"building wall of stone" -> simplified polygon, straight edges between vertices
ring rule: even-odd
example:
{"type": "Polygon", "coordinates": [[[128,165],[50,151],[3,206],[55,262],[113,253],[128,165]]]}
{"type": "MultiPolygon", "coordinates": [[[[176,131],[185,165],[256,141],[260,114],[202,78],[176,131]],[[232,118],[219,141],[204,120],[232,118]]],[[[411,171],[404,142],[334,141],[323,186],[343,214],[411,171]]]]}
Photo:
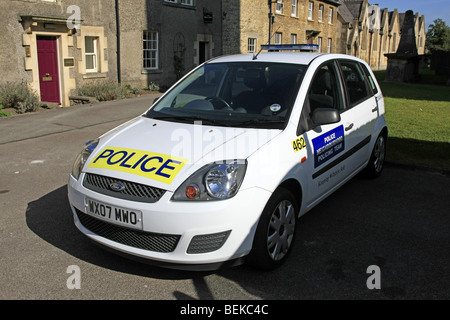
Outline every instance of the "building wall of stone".
{"type": "Polygon", "coordinates": [[[97,78],[106,79],[116,79],[116,44],[115,37],[116,31],[114,2],[106,0],[57,0],[53,1],[31,0],[1,0],[0,5],[0,42],[2,46],[0,53],[0,84],[8,82],[25,82],[40,96],[40,80],[38,67],[37,46],[37,36],[51,36],[57,38],[58,55],[57,59],[59,75],[59,81],[61,105],[65,106],[70,104],[68,95],[77,94],[77,88],[84,84],[97,78]],[[88,34],[99,38],[99,58],[98,73],[94,74],[86,73],[84,57],[84,38],[88,34]],[[81,28],[75,33],[69,31],[67,21],[75,12],[81,19],[81,28]],[[69,9],[77,7],[75,11],[69,9]]]}
{"type": "Polygon", "coordinates": [[[222,10],[220,1],[195,0],[192,6],[186,6],[179,3],[169,3],[163,0],[121,0],[119,8],[120,26],[120,58],[122,82],[138,86],[146,86],[151,83],[155,83],[162,87],[167,87],[171,85],[181,76],[185,74],[200,63],[200,52],[205,44],[206,59],[222,54],[222,10]],[[143,63],[143,31],[158,32],[158,69],[145,69],[143,63]],[[212,23],[204,23],[204,12],[212,12],[212,23]]]}
{"type": "MultiPolygon", "coordinates": [[[[69,95],[76,95],[81,86],[101,80],[117,81],[139,87],[155,83],[164,88],[169,86],[204,60],[224,54],[258,52],[262,44],[277,42],[276,32],[281,35],[281,44],[291,44],[291,35],[296,35],[296,43],[306,43],[319,44],[319,37],[322,41],[320,52],[328,52],[328,39],[332,39],[330,52],[350,54],[364,59],[375,69],[384,69],[387,64],[386,53],[396,52],[400,41],[402,16],[397,10],[382,9],[379,27],[374,30],[369,29],[368,14],[369,0],[349,0],[352,4],[361,3],[360,9],[352,19],[348,11],[345,19],[338,12],[335,0],[297,0],[297,14],[293,14],[292,0],[284,0],[282,11],[278,13],[276,4],[272,2],[273,22],[269,38],[269,9],[267,0],[193,0],[193,6],[182,5],[179,0],[120,0],[117,15],[114,0],[0,0],[0,84],[7,82],[25,82],[40,95],[40,83],[37,53],[37,37],[47,35],[57,38],[61,105],[69,105],[69,95]],[[145,68],[143,61],[144,51],[143,35],[145,31],[158,32],[158,68],[145,68]],[[95,37],[98,41],[97,48],[98,64],[96,72],[90,72],[86,68],[85,36],[95,37]],[[70,5],[80,9],[81,26],[75,33],[68,29],[67,21],[73,14],[70,5]],[[313,3],[313,16],[308,20],[309,2],[313,3]],[[323,21],[319,21],[319,6],[323,6],[323,21]],[[212,15],[212,21],[204,21],[205,13],[212,15]],[[254,40],[253,48],[249,51],[249,39],[254,40]],[[332,11],[332,21],[328,20],[330,7],[332,11]]],[[[426,35],[425,16],[415,15],[416,43],[419,55],[424,53],[426,35]]],[[[352,8],[353,15],[357,12],[352,8]]]]}
{"type": "Polygon", "coordinates": [[[273,23],[270,29],[271,34],[269,38],[269,6],[267,0],[223,0],[224,12],[228,12],[224,23],[223,35],[225,52],[230,53],[255,53],[249,49],[249,39],[256,39],[255,52],[259,51],[260,45],[277,42],[277,33],[281,35],[281,44],[291,44],[291,35],[295,35],[297,44],[318,44],[320,36],[322,39],[322,52],[327,52],[328,39],[331,39],[331,52],[335,52],[338,45],[336,36],[338,32],[339,23],[337,15],[337,6],[333,4],[333,1],[298,0],[296,10],[293,11],[292,0],[284,0],[282,10],[278,11],[275,3],[272,3],[273,23]],[[310,1],[314,4],[313,15],[312,19],[308,19],[308,6],[310,1]],[[323,6],[323,11],[322,20],[319,22],[319,6],[323,6]],[[328,22],[329,14],[329,8],[332,8],[332,18],[331,23],[328,22]],[[239,48],[234,42],[239,38],[239,48]],[[229,12],[232,12],[232,17],[229,17],[229,12]]]}

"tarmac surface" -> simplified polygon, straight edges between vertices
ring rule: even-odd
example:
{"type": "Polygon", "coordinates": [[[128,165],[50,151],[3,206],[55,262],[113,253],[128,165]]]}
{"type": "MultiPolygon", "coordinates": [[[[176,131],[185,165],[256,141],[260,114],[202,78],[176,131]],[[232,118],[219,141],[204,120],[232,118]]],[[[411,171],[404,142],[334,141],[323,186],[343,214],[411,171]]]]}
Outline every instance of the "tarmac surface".
{"type": "Polygon", "coordinates": [[[450,293],[450,176],[438,172],[406,169],[389,165],[377,180],[368,180],[357,176],[299,220],[298,236],[290,258],[281,268],[269,273],[243,266],[211,272],[191,272],[162,269],[125,259],[97,247],[83,236],[75,227],[67,198],[67,181],[75,158],[85,142],[146,111],[156,96],[143,96],[138,98],[58,109],[0,119],[0,300],[185,300],[190,301],[223,300],[290,300],[343,299],[347,300],[368,299],[372,300],[399,299],[450,299],[450,293]],[[74,265],[81,273],[81,288],[69,288],[74,265]],[[373,266],[379,267],[380,288],[370,288],[375,273],[373,266]]]}

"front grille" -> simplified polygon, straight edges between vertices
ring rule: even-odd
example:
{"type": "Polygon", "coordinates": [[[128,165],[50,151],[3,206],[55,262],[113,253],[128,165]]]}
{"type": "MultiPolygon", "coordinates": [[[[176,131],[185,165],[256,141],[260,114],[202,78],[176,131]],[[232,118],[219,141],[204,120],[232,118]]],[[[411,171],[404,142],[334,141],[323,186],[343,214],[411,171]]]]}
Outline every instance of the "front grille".
{"type": "Polygon", "coordinates": [[[75,208],[78,217],[82,225],[94,233],[108,239],[128,246],[151,251],[166,253],[173,252],[175,249],[181,236],[180,235],[176,235],[153,233],[130,229],[112,224],[95,218],[88,215],[75,208]]]}
{"type": "Polygon", "coordinates": [[[88,173],[86,173],[83,183],[83,186],[93,191],[117,198],[140,202],[153,203],[159,200],[164,194],[165,190],[124,180],[88,173]],[[115,183],[119,183],[125,188],[120,191],[113,191],[110,186],[115,183]]]}

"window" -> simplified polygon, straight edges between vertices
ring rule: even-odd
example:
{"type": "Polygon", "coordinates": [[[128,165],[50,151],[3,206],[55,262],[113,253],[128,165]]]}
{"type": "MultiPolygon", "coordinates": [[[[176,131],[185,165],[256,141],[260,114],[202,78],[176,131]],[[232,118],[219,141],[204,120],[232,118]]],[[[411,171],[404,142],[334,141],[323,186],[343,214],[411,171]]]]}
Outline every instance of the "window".
{"type": "Polygon", "coordinates": [[[333,62],[327,62],[318,68],[310,85],[306,102],[303,108],[297,133],[298,135],[312,129],[316,126],[312,121],[311,117],[314,110],[318,108],[332,108],[340,111],[344,109],[343,96],[340,87],[339,73],[336,64],[333,62]]]}
{"type": "Polygon", "coordinates": [[[282,33],[278,32],[276,32],[275,35],[275,44],[282,44],[282,33]]]}
{"type": "Polygon", "coordinates": [[[330,38],[328,38],[327,51],[327,53],[331,53],[332,49],[331,50],[332,44],[332,39],[330,38]]]}
{"type": "Polygon", "coordinates": [[[184,123],[188,122],[192,123],[192,117],[203,121],[203,124],[221,125],[233,127],[243,127],[277,129],[284,127],[283,121],[287,120],[296,97],[306,65],[290,64],[267,62],[233,62],[229,61],[224,63],[212,63],[203,65],[195,70],[157,102],[157,105],[146,113],[148,117],[156,119],[171,117],[170,121],[184,123]]]}
{"type": "Polygon", "coordinates": [[[308,13],[308,20],[313,20],[313,12],[314,4],[313,2],[309,2],[308,13]]]}
{"type": "Polygon", "coordinates": [[[318,19],[321,23],[323,21],[323,17],[324,7],[325,6],[321,5],[319,7],[319,15],[318,19]]]}
{"type": "Polygon", "coordinates": [[[178,0],[163,0],[166,2],[173,3],[177,3],[178,0]]]}
{"type": "Polygon", "coordinates": [[[366,85],[364,74],[361,68],[357,62],[351,61],[340,61],[340,64],[343,75],[344,81],[346,85],[348,94],[349,104],[351,108],[360,102],[366,99],[370,96],[368,88],[366,85]]]}
{"type": "Polygon", "coordinates": [[[297,44],[297,34],[291,34],[290,39],[290,43],[293,44],[297,44]]]}
{"type": "Polygon", "coordinates": [[[256,42],[257,44],[256,40],[258,39],[254,38],[248,38],[248,53],[255,53],[256,51],[256,42]]]}
{"type": "Polygon", "coordinates": [[[291,16],[296,17],[297,17],[297,4],[298,0],[292,0],[292,9],[291,16]]]}
{"type": "Polygon", "coordinates": [[[318,48],[319,46],[318,50],[319,54],[322,50],[322,37],[318,37],[318,48]]]}
{"type": "Polygon", "coordinates": [[[331,24],[332,24],[333,20],[333,8],[329,8],[329,14],[328,23],[331,24]]]}
{"type": "Polygon", "coordinates": [[[309,92],[309,99],[311,111],[312,111],[316,108],[332,108],[342,110],[343,108],[342,100],[342,96],[339,89],[339,79],[337,70],[334,63],[328,62],[320,67],[316,73],[312,82],[309,92]]]}
{"type": "Polygon", "coordinates": [[[143,69],[158,69],[158,32],[154,31],[143,31],[143,69]]]}
{"type": "Polygon", "coordinates": [[[366,76],[368,80],[373,93],[375,94],[378,93],[378,90],[376,86],[375,82],[366,66],[361,64],[360,66],[361,66],[364,71],[366,76]]]}
{"type": "Polygon", "coordinates": [[[276,13],[281,14],[283,13],[283,6],[284,8],[283,0],[277,0],[276,5],[276,13]]]}
{"type": "Polygon", "coordinates": [[[96,37],[86,36],[85,39],[85,52],[86,72],[90,73],[97,72],[98,72],[98,38],[96,37]]]}

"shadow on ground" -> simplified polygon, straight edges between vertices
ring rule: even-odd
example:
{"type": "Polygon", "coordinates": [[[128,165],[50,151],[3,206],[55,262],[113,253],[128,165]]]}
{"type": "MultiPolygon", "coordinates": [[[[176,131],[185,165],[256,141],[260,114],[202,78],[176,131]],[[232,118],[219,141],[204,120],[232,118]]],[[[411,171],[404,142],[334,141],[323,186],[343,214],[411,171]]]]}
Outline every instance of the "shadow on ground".
{"type": "MultiPolygon", "coordinates": [[[[209,277],[223,277],[222,285],[231,281],[255,298],[272,299],[420,299],[450,298],[448,289],[450,269],[448,262],[450,251],[445,243],[450,243],[450,219],[445,212],[450,206],[449,177],[434,173],[418,172],[388,168],[378,180],[366,180],[358,176],[300,219],[294,250],[285,265],[273,272],[263,272],[244,266],[210,272],[192,272],[163,269],[136,262],[114,255],[96,246],[78,231],[75,227],[67,198],[67,186],[61,187],[28,204],[26,219],[28,227],[45,241],[77,258],[100,267],[144,277],[175,280],[191,279],[200,299],[233,299],[233,296],[220,296],[221,288],[211,288],[209,277]],[[369,290],[366,283],[370,275],[367,271],[370,265],[379,265],[381,272],[381,290],[369,290]]],[[[175,299],[193,299],[180,292],[173,292],[175,299]]]]}

